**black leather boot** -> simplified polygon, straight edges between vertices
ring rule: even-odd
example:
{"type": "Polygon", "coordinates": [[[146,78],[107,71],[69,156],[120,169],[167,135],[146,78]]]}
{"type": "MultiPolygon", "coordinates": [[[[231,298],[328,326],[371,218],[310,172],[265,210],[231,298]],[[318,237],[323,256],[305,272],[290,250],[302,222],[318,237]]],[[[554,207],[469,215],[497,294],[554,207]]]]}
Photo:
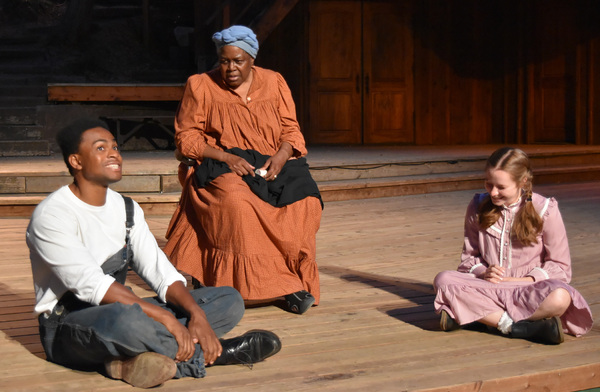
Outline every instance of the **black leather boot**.
{"type": "Polygon", "coordinates": [[[544,344],[559,344],[564,341],[564,337],[562,325],[560,318],[555,316],[555,317],[535,321],[523,320],[512,324],[510,337],[515,338],[521,338],[544,344]]]}
{"type": "Polygon", "coordinates": [[[440,329],[443,331],[451,331],[455,330],[460,329],[460,325],[444,310],[442,310],[440,316],[440,329]]]}
{"type": "Polygon", "coordinates": [[[221,355],[217,358],[213,365],[221,365],[242,364],[251,366],[253,364],[264,360],[280,351],[281,347],[281,343],[277,335],[269,331],[263,330],[251,330],[242,335],[234,338],[221,340],[223,350],[221,355]]]}

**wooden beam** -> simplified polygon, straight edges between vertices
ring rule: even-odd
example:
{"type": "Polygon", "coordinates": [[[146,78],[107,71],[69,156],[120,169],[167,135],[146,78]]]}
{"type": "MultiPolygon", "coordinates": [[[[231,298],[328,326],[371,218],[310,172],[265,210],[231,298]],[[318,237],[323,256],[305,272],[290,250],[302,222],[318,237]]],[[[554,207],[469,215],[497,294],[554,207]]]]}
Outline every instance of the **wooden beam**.
{"type": "Polygon", "coordinates": [[[181,100],[184,88],[184,84],[158,84],[148,85],[126,84],[48,84],[48,101],[59,102],[84,102],[107,101],[177,101],[181,100]]]}
{"type": "Polygon", "coordinates": [[[285,17],[294,7],[298,2],[298,0],[276,0],[272,6],[256,21],[252,25],[253,30],[257,36],[259,43],[263,43],[270,34],[281,22],[285,17]]]}
{"type": "Polygon", "coordinates": [[[142,31],[143,43],[146,49],[149,49],[150,35],[150,11],[149,0],[142,0],[142,16],[143,22],[142,31]]]}

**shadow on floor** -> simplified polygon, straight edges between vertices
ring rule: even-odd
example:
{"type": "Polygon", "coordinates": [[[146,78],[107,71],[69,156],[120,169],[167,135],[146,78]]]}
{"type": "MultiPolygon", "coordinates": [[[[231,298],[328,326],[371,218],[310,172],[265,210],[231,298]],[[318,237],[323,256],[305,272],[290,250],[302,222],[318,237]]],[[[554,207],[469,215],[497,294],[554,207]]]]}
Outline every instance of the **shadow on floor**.
{"type": "Polygon", "coordinates": [[[37,317],[33,314],[34,298],[33,292],[27,292],[15,293],[6,285],[0,282],[0,297],[5,305],[3,306],[0,317],[0,330],[10,339],[19,343],[31,353],[40,358],[45,359],[45,355],[41,346],[38,329],[38,324],[37,317]],[[23,308],[29,308],[26,312],[23,308]]]}
{"type": "Polygon", "coordinates": [[[399,308],[394,306],[385,306],[377,308],[380,311],[403,322],[413,325],[422,329],[434,331],[439,329],[439,317],[434,313],[433,303],[435,296],[435,292],[432,284],[422,282],[411,279],[392,277],[357,271],[341,267],[329,266],[318,267],[320,272],[332,276],[351,282],[356,282],[386,291],[405,299],[410,300],[413,306],[399,308]]]}

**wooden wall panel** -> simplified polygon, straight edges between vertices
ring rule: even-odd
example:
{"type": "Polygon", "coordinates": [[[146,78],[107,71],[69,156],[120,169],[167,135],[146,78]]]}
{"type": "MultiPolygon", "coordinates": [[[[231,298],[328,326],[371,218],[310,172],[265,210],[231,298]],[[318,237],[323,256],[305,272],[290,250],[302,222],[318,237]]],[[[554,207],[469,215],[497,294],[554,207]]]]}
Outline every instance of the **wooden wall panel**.
{"type": "Polygon", "coordinates": [[[292,93],[296,106],[297,117],[302,131],[306,136],[307,130],[307,118],[309,114],[306,104],[304,86],[308,83],[307,74],[307,51],[308,43],[305,38],[305,18],[308,7],[305,2],[299,1],[296,5],[260,46],[256,61],[257,65],[279,72],[283,75],[292,93]]]}
{"type": "Polygon", "coordinates": [[[362,140],[361,82],[362,78],[361,5],[360,1],[314,1],[310,8],[310,20],[308,36],[313,40],[309,47],[308,60],[309,64],[308,107],[310,111],[309,120],[308,140],[315,143],[360,144],[362,140]]]}
{"type": "Polygon", "coordinates": [[[599,126],[597,97],[600,91],[599,72],[600,51],[598,45],[600,34],[600,2],[588,1],[566,2],[558,0],[523,2],[509,0],[501,2],[449,1],[441,3],[433,1],[420,1],[415,3],[414,19],[415,41],[415,111],[417,144],[542,143],[555,143],[598,144],[599,126]]]}
{"type": "MultiPolygon", "coordinates": [[[[410,4],[413,42],[413,60],[414,144],[421,145],[482,144],[495,143],[557,143],[600,144],[600,62],[600,2],[593,0],[567,2],[556,0],[523,2],[518,0],[493,1],[461,0],[398,0],[410,4]]],[[[318,114],[308,106],[314,99],[309,92],[308,45],[308,4],[319,0],[301,0],[267,41],[259,54],[260,64],[282,72],[288,81],[298,105],[299,116],[306,125],[309,118],[318,114]]],[[[349,38],[356,32],[344,32],[349,38]]]]}
{"type": "Polygon", "coordinates": [[[450,51],[443,32],[447,27],[450,2],[442,2],[436,7],[430,7],[429,1],[415,3],[413,14],[413,23],[415,42],[414,48],[415,58],[414,62],[415,92],[415,110],[416,144],[421,145],[434,144],[432,145],[446,144],[449,137],[449,113],[448,109],[450,68],[444,60],[450,51]],[[429,26],[438,26],[431,30],[429,26]]]}
{"type": "Polygon", "coordinates": [[[390,143],[415,144],[414,111],[413,40],[411,24],[411,10],[409,2],[387,1],[378,1],[365,1],[362,5],[362,69],[363,89],[362,93],[363,121],[363,140],[364,144],[375,143],[390,143]]]}
{"type": "Polygon", "coordinates": [[[489,9],[475,1],[447,2],[422,1],[415,4],[414,23],[415,37],[415,111],[417,144],[482,144],[496,142],[503,133],[503,108],[502,73],[497,70],[502,64],[502,58],[490,50],[490,46],[502,48],[502,31],[495,28],[502,23],[501,16],[497,16],[494,9],[489,9]],[[482,17],[486,15],[495,15],[494,18],[482,17]]]}
{"type": "Polygon", "coordinates": [[[537,7],[530,9],[527,20],[531,32],[527,46],[531,48],[528,67],[530,68],[532,104],[529,108],[529,124],[527,141],[531,143],[542,142],[561,143],[575,143],[576,109],[575,111],[577,85],[576,85],[578,50],[577,7],[567,3],[555,0],[550,0],[545,7],[537,7]]]}
{"type": "Polygon", "coordinates": [[[587,112],[588,116],[586,126],[587,124],[586,140],[587,144],[600,144],[600,38],[592,40],[590,43],[589,66],[588,82],[590,87],[588,97],[588,103],[587,112]]]}

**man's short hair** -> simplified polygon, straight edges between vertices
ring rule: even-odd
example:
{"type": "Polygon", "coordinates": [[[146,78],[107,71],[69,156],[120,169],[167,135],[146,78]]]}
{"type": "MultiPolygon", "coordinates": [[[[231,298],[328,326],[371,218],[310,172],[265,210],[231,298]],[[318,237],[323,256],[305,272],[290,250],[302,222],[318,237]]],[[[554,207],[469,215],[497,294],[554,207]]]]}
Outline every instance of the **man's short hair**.
{"type": "Polygon", "coordinates": [[[56,136],[56,140],[62,152],[64,161],[71,175],[74,175],[73,169],[68,161],[70,155],[78,152],[81,141],[82,134],[89,129],[100,127],[109,130],[108,125],[100,119],[88,117],[90,118],[81,118],[76,120],[67,126],[61,129],[56,136]]]}

